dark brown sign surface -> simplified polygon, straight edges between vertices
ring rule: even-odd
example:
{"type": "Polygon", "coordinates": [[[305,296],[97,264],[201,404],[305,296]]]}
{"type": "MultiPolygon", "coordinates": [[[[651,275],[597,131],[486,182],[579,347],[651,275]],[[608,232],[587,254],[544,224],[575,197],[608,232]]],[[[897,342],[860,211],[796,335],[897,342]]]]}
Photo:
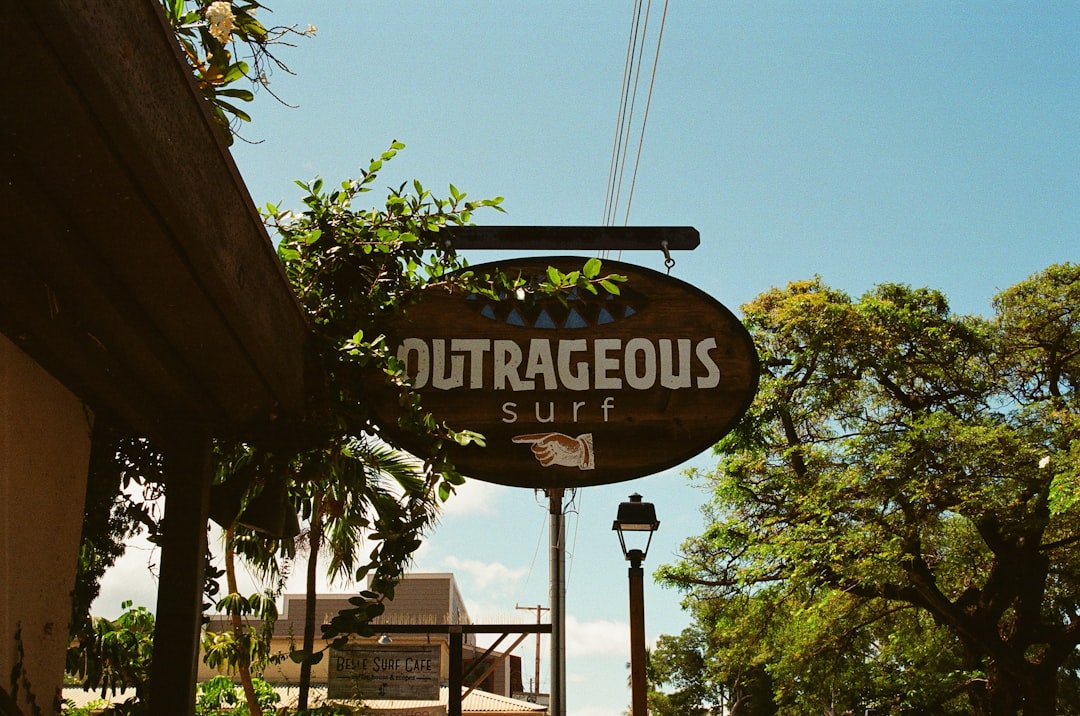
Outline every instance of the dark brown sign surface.
{"type": "MultiPolygon", "coordinates": [[[[758,361],[751,338],[737,318],[719,302],[691,285],[652,270],[605,260],[601,273],[627,276],[618,293],[574,291],[560,299],[529,293],[493,298],[437,287],[408,311],[397,327],[400,340],[397,351],[425,408],[452,427],[483,433],[487,446],[454,446],[450,456],[462,474],[486,481],[521,487],[575,487],[618,482],[659,472],[694,457],[725,435],[747,409],[757,389],[758,361]]],[[[499,269],[511,275],[544,276],[550,264],[565,273],[581,269],[587,258],[543,257],[470,267],[477,275],[499,269]]],[[[396,400],[377,401],[380,421],[390,433],[397,424],[396,400]]],[[[403,446],[411,450],[407,436],[396,435],[403,446]]]]}
{"type": "Polygon", "coordinates": [[[328,699],[395,699],[438,700],[441,675],[440,648],[436,646],[389,647],[365,645],[352,645],[330,650],[328,666],[328,699]]]}

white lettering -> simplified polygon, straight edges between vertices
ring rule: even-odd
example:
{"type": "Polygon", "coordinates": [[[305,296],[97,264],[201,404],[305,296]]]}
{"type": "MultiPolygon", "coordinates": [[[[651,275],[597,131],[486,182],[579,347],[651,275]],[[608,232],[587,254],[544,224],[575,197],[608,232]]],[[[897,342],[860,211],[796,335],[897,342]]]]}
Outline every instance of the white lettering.
{"type": "Polygon", "coordinates": [[[432,386],[437,389],[446,390],[464,386],[464,355],[450,355],[450,373],[446,372],[447,366],[446,343],[445,339],[433,339],[432,344],[432,386]]]}
{"type": "MultiPolygon", "coordinates": [[[[476,338],[426,339],[413,337],[404,339],[396,352],[417,390],[429,386],[439,390],[452,390],[466,386],[470,389],[520,392],[537,391],[618,391],[626,388],[644,392],[660,387],[670,390],[690,388],[713,389],[720,385],[723,373],[713,352],[718,350],[717,339],[711,336],[697,341],[687,338],[635,338],[559,339],[532,338],[526,343],[513,340],[476,338]]],[[[574,402],[573,412],[576,420],[579,406],[574,402]]],[[[513,412],[510,422],[516,421],[517,413],[513,412]]]]}
{"type": "Polygon", "coordinates": [[[618,351],[621,346],[621,339],[597,339],[594,343],[595,390],[617,390],[622,388],[622,378],[608,376],[609,372],[614,373],[619,370],[619,359],[608,357],[608,353],[618,351]]]}
{"type": "Polygon", "coordinates": [[[711,358],[710,351],[717,348],[716,338],[708,338],[699,342],[696,347],[696,355],[699,361],[706,369],[706,375],[697,379],[697,387],[700,389],[708,389],[715,388],[719,385],[721,378],[721,372],[715,361],[711,358]]]}
{"type": "Polygon", "coordinates": [[[673,348],[673,343],[671,339],[663,339],[659,340],[661,385],[666,388],[673,389],[687,388],[691,387],[691,339],[678,339],[678,374],[674,373],[673,348]]]}
{"type": "Polygon", "coordinates": [[[589,368],[587,361],[580,361],[576,364],[576,372],[571,369],[571,353],[587,351],[587,341],[583,339],[559,341],[558,350],[558,363],[559,377],[562,385],[569,390],[585,391],[589,389],[589,368]]]}
{"type": "Polygon", "coordinates": [[[555,411],[554,402],[548,402],[548,413],[547,417],[542,417],[540,413],[541,405],[540,401],[535,403],[535,414],[537,422],[546,423],[554,422],[555,418],[555,411]]]}
{"type": "Polygon", "coordinates": [[[613,396],[607,396],[603,402],[601,406],[603,413],[604,418],[604,422],[608,422],[608,412],[615,407],[614,404],[614,400],[613,396]]]}
{"type": "Polygon", "coordinates": [[[397,352],[397,358],[405,364],[407,373],[408,371],[410,353],[415,352],[417,357],[414,372],[410,373],[413,377],[413,388],[418,389],[423,388],[428,382],[430,371],[430,356],[427,342],[417,338],[407,338],[402,343],[397,352]]]}
{"type": "Polygon", "coordinates": [[[531,339],[529,347],[529,353],[525,373],[526,378],[533,379],[538,375],[543,375],[544,390],[558,390],[558,384],[554,362],[552,357],[550,341],[546,339],[531,339]]]}
{"type": "Polygon", "coordinates": [[[482,389],[484,382],[484,354],[491,349],[491,339],[453,339],[451,345],[452,351],[461,351],[469,354],[469,389],[482,389]]]}
{"type": "Polygon", "coordinates": [[[631,388],[639,390],[649,390],[656,384],[656,348],[650,340],[643,338],[634,338],[627,342],[624,357],[624,370],[626,382],[631,388]]]}
{"type": "Polygon", "coordinates": [[[502,411],[506,417],[502,418],[502,422],[511,424],[517,422],[518,416],[516,412],[517,404],[513,402],[505,402],[502,407],[502,411]]]}
{"type": "Polygon", "coordinates": [[[523,357],[521,348],[516,342],[509,340],[496,340],[493,347],[494,369],[494,390],[506,390],[509,382],[509,389],[513,391],[534,390],[536,381],[528,380],[521,380],[518,371],[523,357]]]}

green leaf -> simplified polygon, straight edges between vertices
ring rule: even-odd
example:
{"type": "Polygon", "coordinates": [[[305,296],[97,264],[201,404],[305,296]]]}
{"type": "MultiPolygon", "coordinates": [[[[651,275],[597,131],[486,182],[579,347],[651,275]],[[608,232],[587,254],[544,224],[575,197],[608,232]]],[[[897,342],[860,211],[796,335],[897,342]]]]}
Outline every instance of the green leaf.
{"type": "Polygon", "coordinates": [[[184,4],[185,0],[173,0],[165,6],[169,9],[169,19],[175,22],[182,17],[184,9],[184,4]]]}
{"type": "Polygon", "coordinates": [[[587,279],[593,279],[599,275],[601,268],[601,260],[594,257],[587,261],[583,268],[583,273],[587,279]]]}
{"type": "Polygon", "coordinates": [[[220,89],[216,92],[218,96],[227,96],[239,99],[243,101],[251,101],[254,99],[254,95],[250,90],[242,89],[220,89]]]}
{"type": "Polygon", "coordinates": [[[237,81],[241,79],[247,74],[249,67],[247,63],[243,62],[237,62],[230,66],[229,67],[221,80],[223,84],[229,84],[237,81]]]}
{"type": "Polygon", "coordinates": [[[609,293],[615,295],[620,295],[620,290],[619,286],[615,283],[608,279],[604,279],[600,281],[600,285],[609,293]]]}
{"type": "Polygon", "coordinates": [[[212,103],[221,109],[233,115],[242,121],[250,122],[251,118],[249,114],[232,104],[214,97],[212,103]]]}

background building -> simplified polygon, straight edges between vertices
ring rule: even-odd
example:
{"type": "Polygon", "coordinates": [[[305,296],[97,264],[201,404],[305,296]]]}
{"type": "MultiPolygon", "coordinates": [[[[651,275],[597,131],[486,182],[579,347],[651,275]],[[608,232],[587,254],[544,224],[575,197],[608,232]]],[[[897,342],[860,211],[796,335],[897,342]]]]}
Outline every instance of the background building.
{"type": "MultiPolygon", "coordinates": [[[[410,627],[461,625],[473,624],[452,573],[417,573],[406,576],[396,588],[394,599],[386,602],[386,612],[372,623],[378,631],[380,624],[389,630],[370,638],[352,637],[350,645],[375,654],[420,646],[437,648],[439,655],[439,684],[445,687],[449,681],[450,639],[445,629],[428,633],[396,633],[391,627],[406,625],[410,627]]],[[[489,713],[542,713],[546,707],[513,699],[512,695],[523,693],[520,656],[477,646],[475,634],[463,634],[462,662],[465,690],[475,689],[463,703],[463,711],[480,710],[489,713]]],[[[274,626],[272,652],[287,654],[291,648],[298,648],[303,640],[305,595],[285,595],[282,610],[274,626]]],[[[299,680],[300,666],[287,658],[266,668],[262,677],[277,687],[295,686],[299,680]]],[[[341,610],[349,608],[349,595],[321,595],[317,598],[316,619],[318,625],[326,623],[341,610]]],[[[318,694],[325,694],[332,658],[323,658],[312,670],[312,683],[318,694]]],[[[414,708],[433,700],[364,700],[378,711],[414,708]]],[[[205,628],[213,633],[227,631],[232,628],[226,617],[216,617],[205,628]]],[[[199,680],[208,680],[219,673],[200,662],[199,680]]],[[[317,637],[316,649],[329,645],[317,637]]],[[[441,688],[442,704],[446,703],[446,687],[441,688]]],[[[246,620],[249,625],[259,626],[258,620],[246,620]]]]}

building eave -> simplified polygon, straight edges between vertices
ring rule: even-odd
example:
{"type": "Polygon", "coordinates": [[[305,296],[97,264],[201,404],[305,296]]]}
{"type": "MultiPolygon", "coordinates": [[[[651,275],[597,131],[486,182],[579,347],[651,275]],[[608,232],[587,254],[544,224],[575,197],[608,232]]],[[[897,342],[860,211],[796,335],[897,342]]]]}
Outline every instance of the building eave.
{"type": "Polygon", "coordinates": [[[5,269],[0,280],[0,330],[98,412],[111,414],[146,436],[161,434],[171,424],[198,423],[220,433],[300,411],[304,403],[303,346],[308,328],[265,229],[216,124],[189,71],[158,3],[151,0],[10,0],[0,11],[0,43],[4,47],[7,83],[0,114],[4,136],[0,181],[5,269]]]}

